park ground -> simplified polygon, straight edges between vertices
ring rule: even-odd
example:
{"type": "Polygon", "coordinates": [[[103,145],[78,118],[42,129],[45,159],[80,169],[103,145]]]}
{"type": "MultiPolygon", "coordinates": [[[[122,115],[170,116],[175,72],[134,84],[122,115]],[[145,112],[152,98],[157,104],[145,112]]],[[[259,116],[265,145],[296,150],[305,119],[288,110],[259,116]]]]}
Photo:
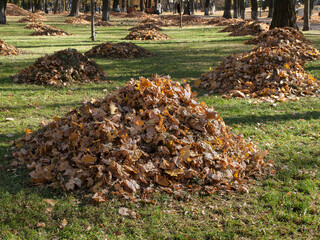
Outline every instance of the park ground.
{"type": "MultiPolygon", "coordinates": [[[[131,19],[112,19],[113,27],[107,28],[103,27],[97,28],[97,42],[90,42],[90,26],[75,26],[64,24],[65,16],[57,16],[49,15],[47,24],[61,28],[74,35],[68,36],[28,36],[33,30],[24,29],[25,24],[15,22],[19,17],[8,17],[8,25],[0,27],[0,39],[28,53],[20,56],[0,57],[0,239],[320,239],[320,102],[318,97],[308,97],[295,101],[280,102],[272,104],[260,103],[243,99],[226,99],[202,90],[198,91],[197,99],[214,108],[235,133],[241,134],[255,142],[262,149],[268,151],[267,160],[275,161],[275,174],[258,180],[252,184],[249,193],[214,194],[210,196],[193,194],[181,201],[174,199],[170,194],[159,194],[155,199],[154,204],[134,203],[119,199],[114,199],[102,204],[95,204],[89,201],[87,196],[81,196],[42,186],[36,187],[30,184],[27,170],[23,168],[13,169],[9,167],[12,141],[23,135],[25,129],[38,130],[43,122],[51,121],[53,116],[62,116],[70,110],[80,105],[83,101],[98,97],[102,97],[131,79],[141,76],[150,77],[154,74],[167,75],[178,81],[191,81],[198,78],[211,67],[219,64],[223,58],[231,54],[247,51],[252,47],[242,43],[251,37],[230,37],[225,33],[220,33],[221,27],[203,26],[178,28],[174,27],[165,28],[164,32],[173,38],[167,41],[132,41],[154,53],[154,57],[129,60],[118,60],[96,59],[113,83],[76,85],[60,88],[12,83],[11,76],[21,69],[30,65],[39,57],[65,48],[75,48],[81,52],[85,52],[95,45],[107,41],[120,42],[128,33],[128,28],[136,23],[131,19]],[[120,207],[127,208],[137,213],[136,218],[119,214],[120,207]]],[[[306,64],[306,70],[316,78],[320,78],[320,60],[306,64]]],[[[319,31],[305,32],[306,37],[312,41],[314,47],[320,49],[319,31]]]]}

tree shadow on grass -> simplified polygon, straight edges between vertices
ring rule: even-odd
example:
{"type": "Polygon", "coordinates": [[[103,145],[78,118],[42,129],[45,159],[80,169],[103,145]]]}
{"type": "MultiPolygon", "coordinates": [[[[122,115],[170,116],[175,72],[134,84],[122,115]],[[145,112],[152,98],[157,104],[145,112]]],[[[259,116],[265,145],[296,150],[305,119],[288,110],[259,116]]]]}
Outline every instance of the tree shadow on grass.
{"type": "Polygon", "coordinates": [[[310,112],[300,113],[285,114],[271,115],[263,115],[261,116],[247,115],[239,117],[225,117],[224,119],[225,123],[229,125],[236,124],[254,124],[260,122],[281,122],[286,121],[303,119],[306,120],[316,119],[320,119],[320,111],[308,111],[310,112]]]}

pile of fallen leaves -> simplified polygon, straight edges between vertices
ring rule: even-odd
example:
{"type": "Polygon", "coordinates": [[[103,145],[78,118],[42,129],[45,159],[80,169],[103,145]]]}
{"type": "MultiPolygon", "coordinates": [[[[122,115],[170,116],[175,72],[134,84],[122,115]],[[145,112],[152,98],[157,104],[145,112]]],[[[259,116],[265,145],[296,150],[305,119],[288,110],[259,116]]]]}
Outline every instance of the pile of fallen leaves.
{"type": "Polygon", "coordinates": [[[19,23],[26,23],[39,22],[46,21],[46,18],[39,14],[35,13],[30,15],[29,15],[18,20],[19,23]]]}
{"type": "Polygon", "coordinates": [[[158,31],[159,31],[163,30],[153,23],[146,23],[142,24],[144,23],[141,24],[136,26],[129,29],[130,31],[143,30],[147,30],[154,29],[158,31]]]}
{"type": "Polygon", "coordinates": [[[251,35],[255,36],[260,34],[263,32],[268,31],[269,27],[267,24],[257,22],[253,21],[243,21],[236,24],[229,25],[229,26],[222,30],[220,31],[223,32],[232,32],[228,35],[231,36],[244,36],[251,35]]]}
{"type": "Polygon", "coordinates": [[[130,18],[136,18],[140,19],[141,18],[145,18],[149,16],[149,15],[143,12],[131,12],[127,14],[126,13],[125,17],[130,18]]]}
{"type": "Polygon", "coordinates": [[[96,64],[94,60],[89,59],[83,54],[74,49],[67,49],[56,52],[52,55],[47,55],[36,60],[34,64],[22,70],[17,74],[13,76],[13,81],[19,83],[26,83],[42,85],[53,85],[60,86],[75,83],[97,82],[103,79],[105,75],[100,66],[96,64]]]}
{"type": "Polygon", "coordinates": [[[232,25],[243,22],[248,21],[250,20],[248,20],[237,19],[235,18],[228,19],[221,17],[215,17],[213,18],[207,22],[208,25],[223,26],[227,26],[232,25]]]}
{"type": "Polygon", "coordinates": [[[41,29],[45,26],[49,26],[47,25],[45,25],[41,22],[35,22],[31,23],[25,26],[26,29],[37,29],[35,30],[41,29]]]}
{"type": "Polygon", "coordinates": [[[140,47],[133,43],[124,42],[114,43],[108,42],[95,46],[87,52],[84,54],[89,57],[111,58],[137,58],[148,57],[152,55],[147,49],[140,47]]]}
{"type": "Polygon", "coordinates": [[[36,31],[31,34],[31,35],[35,36],[44,35],[48,36],[65,35],[72,35],[61,29],[54,27],[53,27],[49,25],[42,25],[41,28],[36,28],[36,31]]]}
{"type": "Polygon", "coordinates": [[[126,36],[125,39],[132,40],[166,40],[171,39],[168,35],[161,33],[158,31],[154,29],[150,29],[148,30],[138,30],[130,32],[129,35],[126,36]]]}
{"type": "Polygon", "coordinates": [[[264,172],[264,167],[272,163],[265,164],[262,153],[255,147],[253,143],[245,140],[240,136],[234,135],[215,111],[202,103],[196,101],[189,85],[184,86],[165,77],[156,77],[150,80],[144,78],[130,81],[127,85],[108,95],[103,99],[96,99],[86,103],[62,117],[54,117],[54,121],[50,123],[38,132],[33,132],[27,128],[26,134],[15,142],[16,150],[14,154],[15,161],[11,165],[24,164],[30,170],[31,182],[35,184],[41,184],[48,183],[55,187],[61,187],[68,191],[76,191],[83,194],[93,193],[93,199],[99,202],[106,201],[106,197],[113,194],[127,197],[142,198],[148,199],[154,191],[160,189],[180,196],[187,191],[201,191],[211,194],[219,190],[224,191],[236,190],[248,192],[248,184],[250,180],[264,172]]]}
{"type": "Polygon", "coordinates": [[[90,24],[90,22],[81,18],[77,17],[70,17],[68,18],[67,18],[64,22],[68,24],[83,25],[90,24]]]}
{"type": "Polygon", "coordinates": [[[319,51],[310,45],[310,41],[305,38],[303,34],[299,31],[293,28],[287,27],[282,28],[276,28],[260,34],[260,35],[252,39],[245,42],[247,44],[253,44],[258,45],[264,47],[268,47],[281,46],[288,49],[292,56],[303,61],[310,61],[320,59],[320,55],[319,51]]]}
{"type": "Polygon", "coordinates": [[[96,26],[112,27],[113,25],[107,21],[98,20],[98,21],[94,23],[95,25],[96,26]]]}
{"type": "Polygon", "coordinates": [[[9,16],[28,16],[32,14],[28,11],[23,9],[24,8],[19,7],[16,5],[11,3],[7,3],[6,10],[6,15],[9,16]]]}
{"type": "Polygon", "coordinates": [[[320,89],[320,82],[305,72],[303,65],[299,59],[293,57],[288,48],[278,47],[258,47],[246,53],[238,54],[234,54],[224,59],[222,63],[217,67],[202,75],[198,84],[205,88],[211,89],[218,93],[225,94],[226,97],[266,97],[282,101],[289,99],[297,99],[301,96],[318,94],[320,89]]]}
{"type": "Polygon", "coordinates": [[[18,49],[13,46],[9,44],[8,44],[0,39],[0,55],[3,56],[13,55],[17,55],[21,53],[18,49]]]}
{"type": "Polygon", "coordinates": [[[141,23],[144,24],[153,24],[157,26],[169,27],[170,26],[178,26],[178,21],[177,21],[174,19],[161,19],[154,17],[148,17],[148,18],[142,21],[141,23]]]}
{"type": "MultiPolygon", "coordinates": [[[[76,18],[79,18],[89,22],[91,22],[91,15],[89,14],[82,14],[84,15],[80,15],[76,18]]],[[[102,20],[102,16],[96,13],[94,15],[94,21],[96,22],[100,20],[102,20]]]]}

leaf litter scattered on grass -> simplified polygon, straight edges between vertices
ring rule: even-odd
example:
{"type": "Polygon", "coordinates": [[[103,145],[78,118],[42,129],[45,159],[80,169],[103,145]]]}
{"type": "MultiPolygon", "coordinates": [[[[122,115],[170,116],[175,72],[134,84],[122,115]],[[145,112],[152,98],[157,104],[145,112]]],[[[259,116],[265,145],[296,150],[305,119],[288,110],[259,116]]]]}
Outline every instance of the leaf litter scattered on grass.
{"type": "Polygon", "coordinates": [[[138,80],[131,80],[126,86],[122,87],[108,95],[103,99],[94,99],[60,118],[56,117],[54,121],[36,133],[27,133],[15,142],[14,160],[13,165],[19,164],[26,165],[30,172],[31,182],[39,185],[47,183],[54,187],[60,187],[68,191],[75,191],[82,194],[90,194],[96,202],[105,202],[110,197],[115,195],[133,199],[143,199],[150,200],[155,192],[161,190],[178,196],[189,191],[199,191],[211,194],[217,191],[229,191],[234,190],[247,192],[252,179],[265,173],[267,168],[272,163],[265,163],[263,159],[264,154],[253,143],[233,134],[216,112],[204,103],[198,103],[194,98],[196,94],[192,92],[189,85],[183,86],[167,77],[160,77],[156,76],[149,80],[142,77],[138,80]]]}
{"type": "Polygon", "coordinates": [[[56,52],[51,55],[47,55],[36,60],[34,64],[22,70],[17,74],[13,76],[13,81],[17,83],[25,83],[43,85],[51,85],[60,86],[67,85],[73,83],[77,83],[96,82],[100,81],[104,79],[105,75],[101,68],[95,61],[90,59],[83,54],[78,52],[76,49],[66,49],[56,52]]]}

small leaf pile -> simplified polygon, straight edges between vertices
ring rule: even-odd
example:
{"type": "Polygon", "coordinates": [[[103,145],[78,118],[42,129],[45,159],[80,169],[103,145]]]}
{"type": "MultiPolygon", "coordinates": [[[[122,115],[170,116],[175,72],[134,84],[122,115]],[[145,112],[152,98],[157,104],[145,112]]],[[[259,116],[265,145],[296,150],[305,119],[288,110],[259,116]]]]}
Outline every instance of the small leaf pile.
{"type": "Polygon", "coordinates": [[[285,47],[258,47],[246,53],[238,54],[234,54],[224,59],[220,65],[211,71],[204,74],[200,77],[202,87],[211,89],[218,93],[222,93],[229,97],[271,97],[283,101],[287,99],[295,99],[300,96],[319,94],[320,82],[305,72],[302,61],[293,57],[290,51],[285,47]]]}
{"type": "Polygon", "coordinates": [[[24,8],[19,7],[16,5],[11,3],[7,3],[6,10],[6,15],[9,16],[28,16],[32,14],[28,11],[23,9],[24,8]]]}
{"type": "Polygon", "coordinates": [[[108,42],[95,46],[92,49],[85,53],[85,55],[89,57],[110,58],[137,58],[148,57],[152,55],[147,49],[140,47],[133,43],[124,42],[114,43],[108,42]]]}
{"type": "Polygon", "coordinates": [[[319,51],[310,45],[310,41],[305,38],[303,34],[299,31],[293,28],[287,27],[282,28],[276,28],[260,34],[260,35],[252,39],[245,42],[247,44],[253,44],[258,45],[264,47],[272,47],[281,46],[288,49],[292,56],[303,61],[310,61],[320,59],[320,55],[319,51]]]}
{"type": "Polygon", "coordinates": [[[126,36],[125,39],[130,40],[166,40],[171,39],[168,35],[161,33],[158,31],[154,29],[150,29],[148,30],[138,30],[130,32],[129,35],[126,36]]]}
{"type": "Polygon", "coordinates": [[[150,80],[144,78],[130,81],[126,86],[122,87],[100,100],[93,100],[72,111],[60,118],[54,116],[54,121],[36,133],[28,130],[24,136],[16,141],[15,145],[17,149],[14,154],[15,160],[12,164],[25,164],[30,171],[31,181],[36,184],[49,183],[54,186],[59,186],[69,191],[77,191],[81,193],[93,193],[93,199],[100,202],[105,201],[105,196],[112,194],[146,198],[156,189],[161,189],[169,193],[178,194],[185,191],[205,191],[211,194],[218,190],[224,191],[229,190],[248,191],[248,180],[261,174],[264,170],[265,163],[263,159],[263,154],[250,142],[243,139],[239,136],[233,134],[216,112],[202,103],[196,101],[189,85],[184,86],[166,77],[156,77],[150,80]]]}
{"type": "Polygon", "coordinates": [[[37,36],[42,35],[49,36],[66,35],[73,35],[61,29],[54,27],[53,27],[49,25],[43,25],[39,28],[36,28],[36,31],[31,34],[33,36],[37,36]]]}
{"type": "Polygon", "coordinates": [[[260,34],[263,32],[268,31],[269,27],[267,24],[257,22],[253,21],[244,21],[242,22],[238,22],[240,23],[230,25],[221,31],[222,32],[232,32],[228,35],[231,36],[242,36],[253,35],[255,36],[260,34]]]}
{"type": "Polygon", "coordinates": [[[141,24],[136,26],[129,29],[129,31],[145,30],[156,29],[154,30],[159,31],[163,30],[153,23],[143,23],[145,24],[141,24]]]}
{"type": "Polygon", "coordinates": [[[241,22],[249,21],[250,20],[245,20],[234,18],[228,19],[221,17],[215,17],[210,20],[209,20],[207,24],[210,25],[221,26],[225,26],[234,25],[241,22]]]}
{"type": "Polygon", "coordinates": [[[149,15],[143,12],[131,12],[127,14],[126,13],[125,17],[130,18],[137,18],[139,19],[148,17],[149,15]]]}
{"type": "Polygon", "coordinates": [[[71,17],[67,18],[64,22],[68,24],[81,25],[82,25],[90,24],[90,22],[81,18],[77,17],[71,17]]]}
{"type": "Polygon", "coordinates": [[[98,20],[98,21],[94,23],[96,25],[94,26],[112,27],[113,25],[107,21],[98,20]]]}
{"type": "Polygon", "coordinates": [[[41,29],[45,26],[49,26],[47,25],[46,25],[41,22],[35,22],[31,23],[25,26],[26,29],[37,29],[35,30],[41,29]]]}
{"type": "Polygon", "coordinates": [[[3,56],[13,55],[17,55],[21,53],[18,49],[13,46],[9,44],[8,44],[0,39],[0,55],[3,56]]]}
{"type": "Polygon", "coordinates": [[[13,81],[19,83],[25,83],[43,85],[51,85],[60,86],[67,85],[73,83],[78,83],[95,82],[99,81],[103,79],[105,75],[100,66],[93,60],[88,59],[86,56],[74,49],[67,49],[56,52],[52,55],[47,55],[36,60],[36,62],[32,65],[27,68],[23,69],[17,74],[13,76],[13,81]]]}
{"type": "Polygon", "coordinates": [[[26,23],[39,22],[46,21],[46,18],[39,14],[35,13],[31,14],[18,20],[19,23],[26,23]]]}

